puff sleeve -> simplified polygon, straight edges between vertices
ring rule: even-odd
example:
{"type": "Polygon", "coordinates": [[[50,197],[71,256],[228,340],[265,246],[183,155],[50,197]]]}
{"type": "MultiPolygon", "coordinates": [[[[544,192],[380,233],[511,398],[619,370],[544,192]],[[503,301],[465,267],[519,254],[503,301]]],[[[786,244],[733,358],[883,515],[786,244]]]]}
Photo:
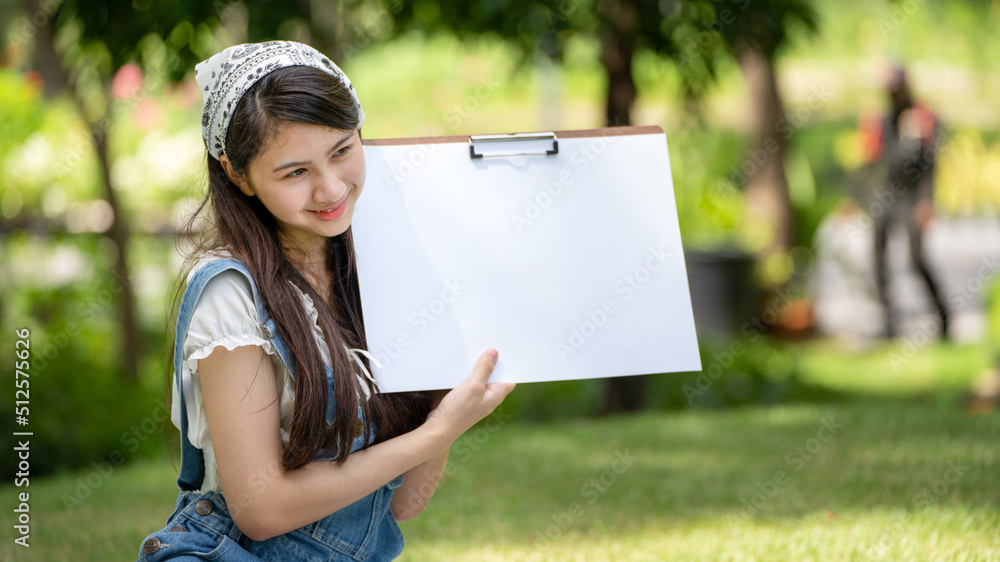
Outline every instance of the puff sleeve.
{"type": "Polygon", "coordinates": [[[261,345],[268,354],[275,353],[272,344],[264,335],[257,318],[257,310],[252,297],[252,290],[248,280],[236,270],[226,270],[213,277],[206,285],[193,311],[189,328],[183,348],[183,361],[193,375],[198,373],[198,360],[208,357],[216,347],[223,346],[228,350],[247,345],[261,345]]]}
{"type": "MultiPolygon", "coordinates": [[[[264,334],[257,321],[257,312],[249,282],[243,275],[233,269],[219,273],[208,281],[193,310],[188,331],[184,341],[182,363],[182,383],[188,419],[188,438],[196,448],[209,449],[210,440],[198,366],[199,360],[209,356],[217,348],[221,346],[229,350],[248,345],[259,345],[275,361],[276,350],[264,334]]],[[[172,416],[175,426],[180,427],[179,403],[175,386],[172,416]]]]}

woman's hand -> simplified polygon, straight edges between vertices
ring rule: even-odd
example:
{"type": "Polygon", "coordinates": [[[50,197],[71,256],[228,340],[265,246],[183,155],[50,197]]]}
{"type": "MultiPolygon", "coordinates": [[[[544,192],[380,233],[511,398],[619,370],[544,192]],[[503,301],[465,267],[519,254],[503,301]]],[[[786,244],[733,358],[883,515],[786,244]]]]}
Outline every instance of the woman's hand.
{"type": "Polygon", "coordinates": [[[497,361],[499,352],[490,348],[479,359],[470,378],[446,394],[428,416],[425,425],[436,426],[447,436],[449,443],[455,440],[470,427],[491,413],[516,386],[512,383],[487,383],[497,361]]]}
{"type": "Polygon", "coordinates": [[[289,471],[283,467],[277,377],[261,346],[247,345],[230,350],[221,345],[198,363],[210,436],[215,453],[220,479],[233,519],[249,538],[262,541],[316,521],[365,497],[401,474],[411,474],[407,488],[392,500],[393,513],[402,518],[412,517],[426,504],[442,473],[449,446],[470,426],[493,410],[514,385],[487,382],[495,364],[495,357],[484,354],[470,379],[445,395],[440,404],[419,428],[352,453],[344,462],[317,461],[289,471]]]}

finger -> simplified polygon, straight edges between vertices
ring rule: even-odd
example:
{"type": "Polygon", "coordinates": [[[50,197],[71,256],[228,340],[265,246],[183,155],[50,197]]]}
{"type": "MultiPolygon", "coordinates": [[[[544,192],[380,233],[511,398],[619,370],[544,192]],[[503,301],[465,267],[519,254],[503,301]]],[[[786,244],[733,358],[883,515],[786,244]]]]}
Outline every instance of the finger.
{"type": "Polygon", "coordinates": [[[498,358],[498,352],[491,348],[482,354],[477,362],[472,375],[469,381],[481,387],[485,386],[496,365],[498,358]]]}

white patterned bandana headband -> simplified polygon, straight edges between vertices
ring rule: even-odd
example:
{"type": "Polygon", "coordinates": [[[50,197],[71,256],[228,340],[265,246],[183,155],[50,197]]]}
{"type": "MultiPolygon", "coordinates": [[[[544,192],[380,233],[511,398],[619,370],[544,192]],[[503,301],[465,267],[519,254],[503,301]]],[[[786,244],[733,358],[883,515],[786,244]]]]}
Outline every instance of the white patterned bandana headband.
{"type": "Polygon", "coordinates": [[[345,74],[328,58],[313,48],[301,43],[289,41],[271,41],[262,43],[251,43],[232,46],[195,66],[195,77],[204,98],[204,108],[202,120],[202,136],[209,154],[218,160],[225,151],[225,141],[232,114],[245,92],[263,76],[280,68],[292,66],[309,66],[339,77],[350,93],[358,109],[359,121],[356,127],[360,128],[364,121],[364,114],[352,84],[345,74]]]}

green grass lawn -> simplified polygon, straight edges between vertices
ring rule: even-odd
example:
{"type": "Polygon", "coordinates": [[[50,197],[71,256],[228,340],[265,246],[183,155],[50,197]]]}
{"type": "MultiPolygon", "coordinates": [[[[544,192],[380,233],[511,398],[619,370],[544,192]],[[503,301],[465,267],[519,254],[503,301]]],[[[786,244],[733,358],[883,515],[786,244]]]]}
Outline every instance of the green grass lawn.
{"type": "Polygon", "coordinates": [[[947,396],[967,390],[977,376],[996,362],[987,345],[939,343],[921,346],[905,339],[882,342],[862,349],[852,349],[846,344],[830,340],[811,341],[795,346],[791,352],[799,359],[799,365],[806,380],[834,389],[882,396],[943,395],[947,396]]]}
{"type": "MultiPolygon", "coordinates": [[[[528,424],[510,420],[497,431],[473,430],[453,447],[451,470],[424,515],[401,525],[408,541],[403,560],[994,560],[1000,558],[1000,478],[1000,445],[997,440],[1000,415],[966,415],[954,398],[958,384],[949,368],[937,374],[943,388],[936,397],[926,397],[934,385],[920,384],[918,396],[889,396],[885,391],[853,396],[843,401],[721,411],[651,412],[633,416],[528,424]]],[[[47,477],[31,482],[32,548],[13,547],[12,525],[2,525],[0,560],[87,560],[134,559],[143,536],[160,527],[173,505],[175,468],[167,458],[130,464],[109,474],[80,506],[66,508],[62,496],[74,493],[92,470],[47,477]]],[[[860,364],[874,372],[892,350],[887,348],[841,358],[845,370],[841,386],[857,391],[865,389],[860,364]]],[[[961,347],[937,346],[912,357],[909,368],[919,371],[925,363],[978,365],[977,353],[961,347]]],[[[841,352],[825,344],[804,349],[830,372],[806,368],[810,379],[833,377],[832,357],[841,352]]],[[[16,489],[7,484],[0,491],[10,514],[16,489]]]]}

